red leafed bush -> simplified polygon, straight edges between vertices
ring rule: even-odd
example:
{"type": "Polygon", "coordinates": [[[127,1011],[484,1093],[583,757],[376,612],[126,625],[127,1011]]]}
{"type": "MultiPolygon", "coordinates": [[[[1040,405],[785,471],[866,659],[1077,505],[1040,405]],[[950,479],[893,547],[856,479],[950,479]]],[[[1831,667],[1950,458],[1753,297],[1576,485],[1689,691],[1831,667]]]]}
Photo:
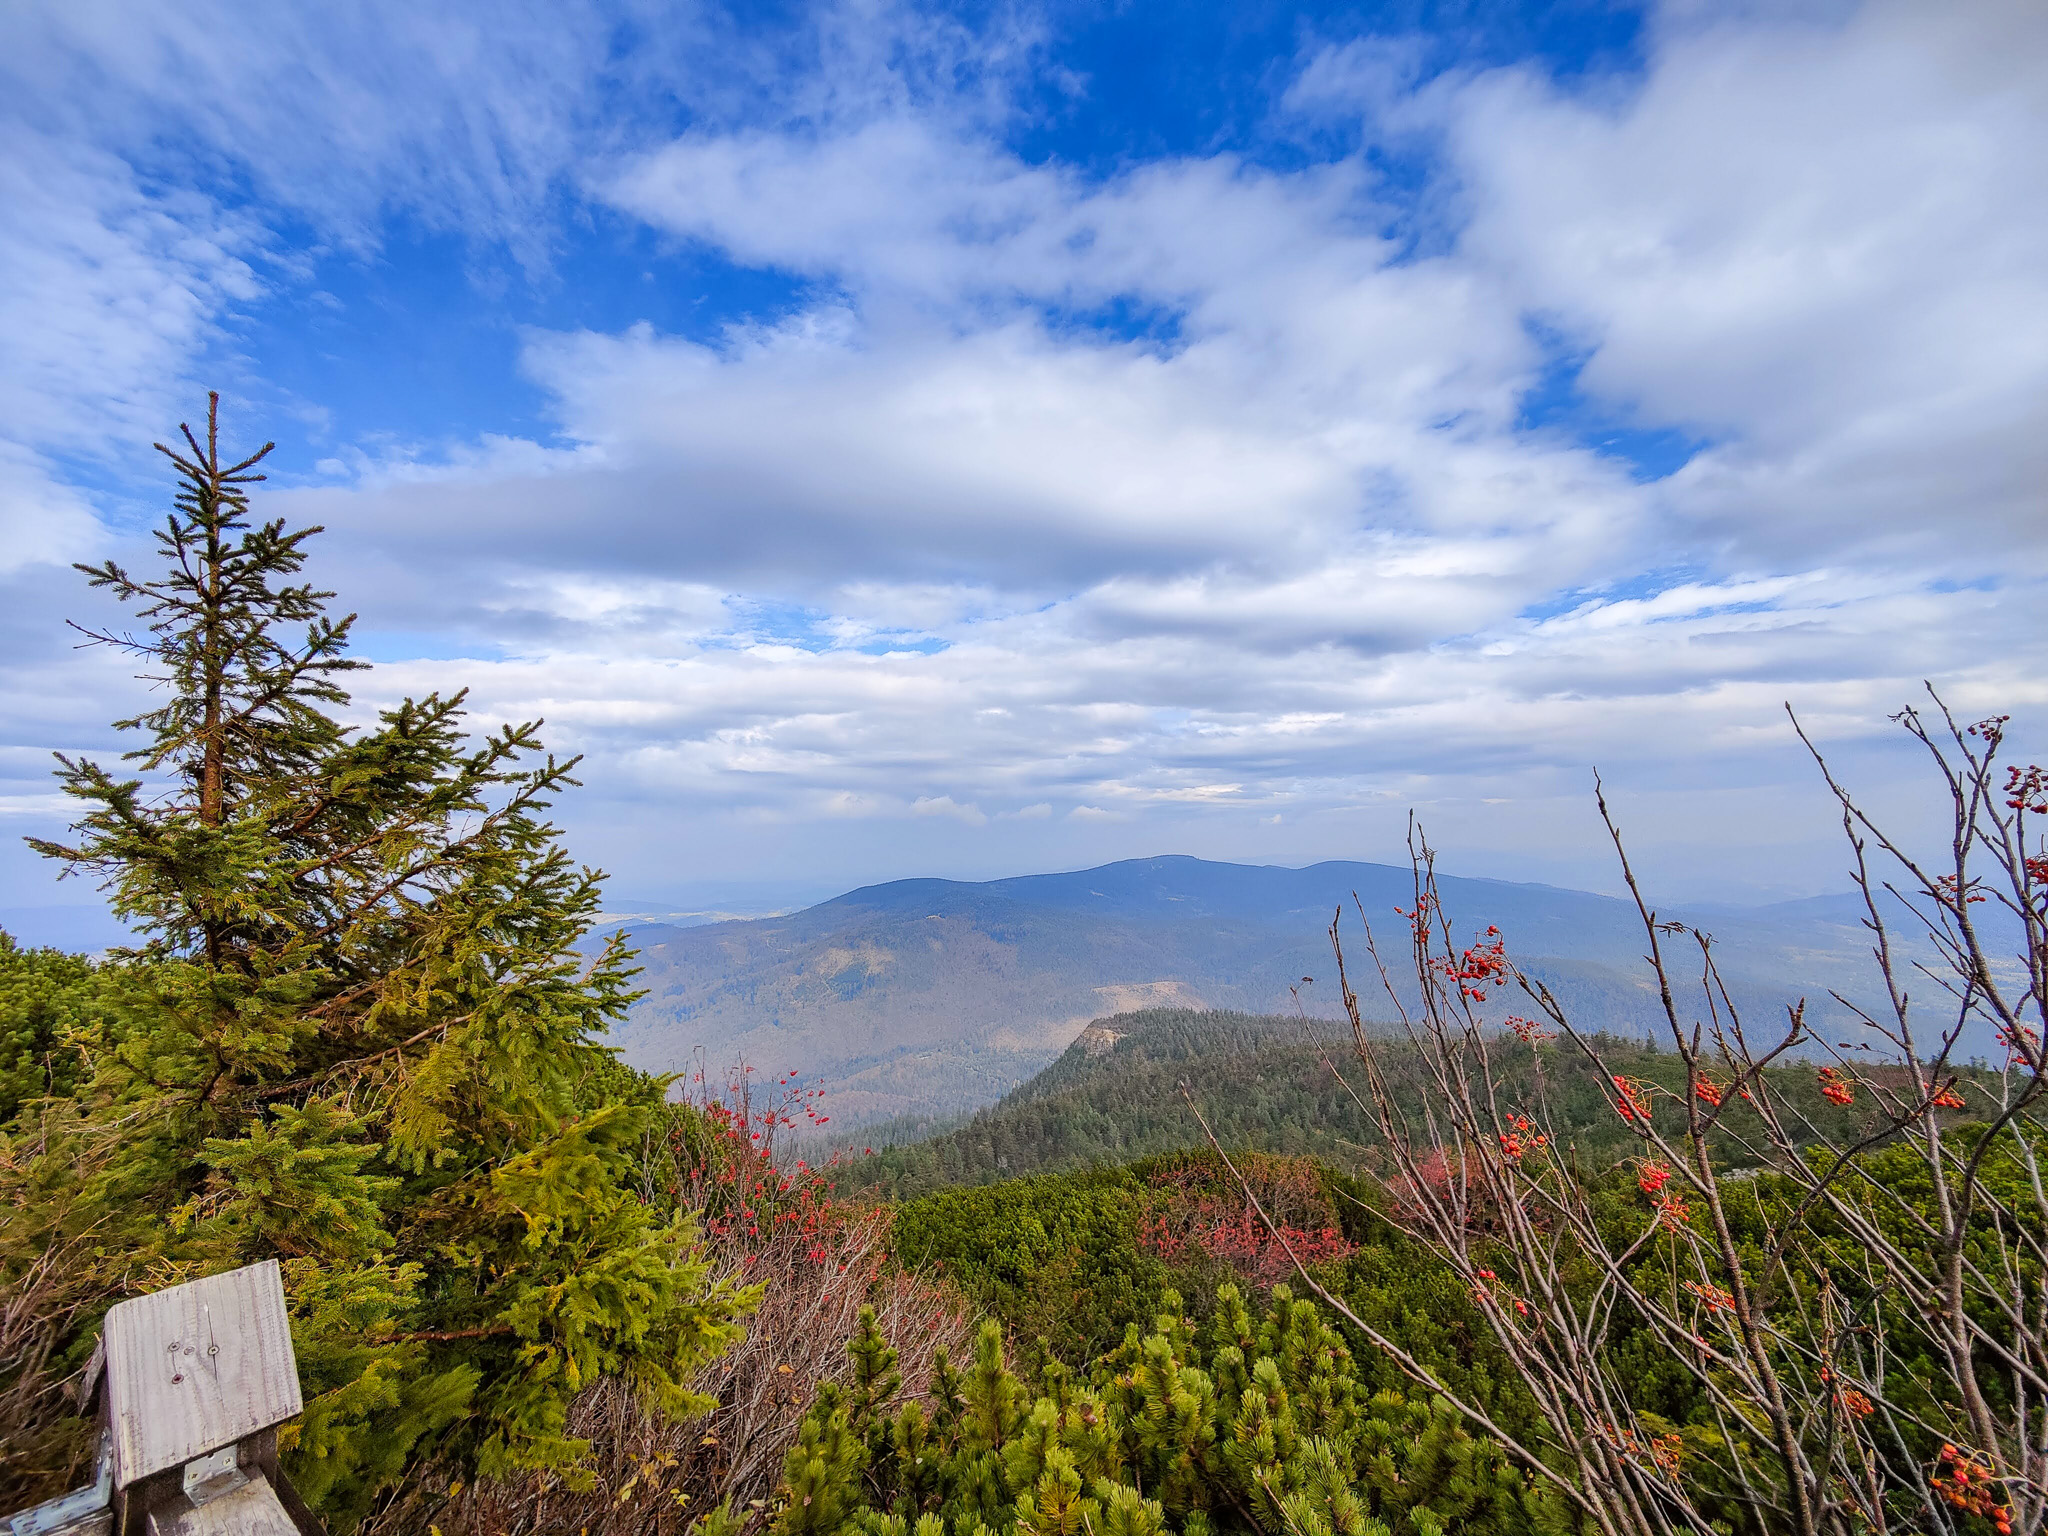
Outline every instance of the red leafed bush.
{"type": "Polygon", "coordinates": [[[1305,1264],[1348,1257],[1357,1247],[1345,1237],[1315,1165],[1310,1160],[1247,1153],[1236,1161],[1250,1194],[1209,1160],[1194,1158],[1177,1161],[1152,1175],[1153,1201],[1139,1228],[1140,1249],[1171,1263],[1206,1260],[1221,1265],[1250,1286],[1266,1288],[1292,1274],[1296,1259],[1305,1264]]]}

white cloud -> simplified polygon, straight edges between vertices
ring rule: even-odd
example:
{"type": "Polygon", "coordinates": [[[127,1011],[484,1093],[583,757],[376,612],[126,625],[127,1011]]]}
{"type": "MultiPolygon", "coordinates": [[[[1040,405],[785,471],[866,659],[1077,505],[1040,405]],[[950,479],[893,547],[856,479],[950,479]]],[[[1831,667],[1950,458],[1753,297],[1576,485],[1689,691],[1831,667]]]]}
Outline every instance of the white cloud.
{"type": "Polygon", "coordinates": [[[110,541],[86,493],[66,480],[69,463],[137,465],[174,417],[173,399],[190,400],[190,365],[212,343],[225,310],[258,297],[262,285],[248,261],[262,244],[261,231],[214,208],[205,198],[146,187],[130,166],[113,155],[0,120],[0,333],[7,338],[0,374],[0,575],[104,555],[110,541]]]}
{"type": "Polygon", "coordinates": [[[24,567],[64,563],[90,558],[104,542],[101,529],[88,500],[75,489],[61,483],[50,464],[23,444],[0,441],[0,579],[24,567]]]}
{"type": "Polygon", "coordinates": [[[985,825],[989,818],[974,803],[958,804],[949,796],[921,796],[911,802],[912,815],[926,817],[941,817],[960,821],[972,826],[985,825]]]}
{"type": "MultiPolygon", "coordinates": [[[[1411,802],[1484,868],[1589,877],[1562,845],[1590,763],[1668,800],[1644,836],[1728,872],[1753,851],[1806,862],[1751,883],[1833,881],[1757,797],[1807,783],[1778,708],[1789,696],[1889,783],[1896,765],[1865,742],[1928,675],[1970,707],[2042,705],[2048,220],[2032,191],[2048,168],[2048,43],[2031,13],[1876,3],[1826,23],[1736,12],[1663,22],[1644,78],[1567,93],[1525,69],[1456,74],[1417,89],[1415,52],[1379,43],[1306,59],[1290,112],[1356,115],[1379,140],[1434,147],[1420,255],[1386,233],[1399,222],[1362,157],[1282,172],[1227,154],[1159,160],[1100,177],[1005,149],[998,65],[957,96],[840,18],[820,24],[819,65],[773,110],[709,103],[658,146],[644,113],[602,132],[586,118],[607,73],[582,12],[548,53],[540,13],[515,10],[501,36],[456,18],[387,18],[418,47],[379,66],[323,12],[266,18],[235,47],[293,61],[203,124],[151,83],[191,53],[166,23],[111,37],[98,10],[38,25],[130,92],[109,134],[167,120],[281,187],[340,143],[337,175],[291,196],[335,238],[373,241],[387,210],[436,206],[467,234],[547,245],[549,200],[578,187],[663,236],[796,275],[809,285],[793,312],[696,341],[638,327],[528,332],[523,365],[554,406],[559,438],[482,437],[438,455],[344,454],[350,483],[280,495],[272,505],[329,523],[325,576],[387,636],[438,635],[475,658],[380,667],[374,693],[469,683],[482,719],[548,717],[552,739],[589,755],[589,836],[638,873],[697,855],[777,875],[835,860],[855,877],[973,855],[1013,867],[1164,847],[1269,859],[1391,854],[1411,802]],[[1549,336],[1583,355],[1582,387],[1623,418],[1712,440],[1687,470],[1660,482],[1519,411],[1556,357],[1549,336]],[[1126,338],[1090,322],[1112,302],[1160,321],[1126,338]],[[432,82],[458,62],[477,85],[454,100],[432,82]]],[[[203,196],[169,197],[61,112],[29,130],[71,146],[10,186],[57,221],[49,258],[0,236],[29,343],[3,383],[33,427],[0,474],[21,529],[17,559],[59,560],[104,538],[52,467],[74,418],[105,434],[148,435],[232,308],[287,280],[262,232],[203,196]]],[[[78,700],[11,677],[21,750],[81,728],[78,700]]],[[[25,757],[0,787],[29,794],[25,757]]]]}
{"type": "Polygon", "coordinates": [[[0,240],[0,322],[9,338],[7,365],[0,372],[0,419],[9,435],[44,452],[94,450],[162,435],[165,402],[183,381],[191,358],[209,343],[224,307],[256,298],[261,287],[246,259],[261,242],[261,232],[249,223],[221,215],[202,197],[146,189],[131,168],[116,157],[11,125],[0,125],[0,205],[9,211],[0,240]]]}
{"type": "Polygon", "coordinates": [[[1567,99],[1521,70],[1484,77],[1447,99],[1444,120],[1473,215],[1460,246],[1589,351],[1584,385],[1647,423],[1680,425],[1721,441],[1673,485],[1673,503],[1688,525],[1757,557],[1800,559],[1869,547],[1991,569],[2017,547],[2035,570],[2048,532],[2039,501],[2048,468],[2048,212],[2036,192],[2048,175],[2048,10],[2020,4],[1938,6],[1875,0],[1840,19],[1734,12],[1666,25],[1642,88],[1618,103],[1567,99]]]}
{"type": "MultiPolygon", "coordinates": [[[[12,7],[6,15],[0,73],[23,118],[66,138],[113,144],[156,169],[194,180],[246,176],[263,207],[307,213],[329,234],[374,249],[386,211],[402,209],[433,227],[532,247],[537,214],[557,183],[591,151],[587,125],[613,82],[605,61],[616,17],[600,7],[506,3],[470,10],[376,2],[348,7],[273,5],[252,10],[211,0],[142,5],[79,0],[73,5],[12,7]]],[[[642,18],[644,39],[657,53],[688,45],[689,24],[680,8],[642,18]]]]}
{"type": "Polygon", "coordinates": [[[848,791],[840,791],[823,797],[822,814],[835,818],[864,818],[881,814],[888,808],[886,802],[875,796],[863,795],[848,791]]]}

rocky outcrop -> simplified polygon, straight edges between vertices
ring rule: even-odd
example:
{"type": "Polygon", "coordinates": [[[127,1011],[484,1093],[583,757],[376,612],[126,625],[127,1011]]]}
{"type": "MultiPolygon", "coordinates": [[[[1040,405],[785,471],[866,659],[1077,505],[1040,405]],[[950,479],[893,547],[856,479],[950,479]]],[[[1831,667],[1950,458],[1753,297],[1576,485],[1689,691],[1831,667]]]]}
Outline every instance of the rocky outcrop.
{"type": "Polygon", "coordinates": [[[1088,1025],[1077,1037],[1075,1042],[1088,1058],[1098,1057],[1110,1051],[1120,1039],[1126,1038],[1124,1033],[1112,1028],[1104,1021],[1098,1020],[1088,1025]]]}

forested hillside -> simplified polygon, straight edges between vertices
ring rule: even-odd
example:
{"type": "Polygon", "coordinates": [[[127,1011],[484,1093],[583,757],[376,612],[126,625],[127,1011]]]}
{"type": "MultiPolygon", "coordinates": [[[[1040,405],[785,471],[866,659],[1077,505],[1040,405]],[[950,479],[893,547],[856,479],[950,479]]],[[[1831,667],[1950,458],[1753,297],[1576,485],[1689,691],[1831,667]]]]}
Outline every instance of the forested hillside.
{"type": "MultiPolygon", "coordinates": [[[[1225,1147],[1282,1155],[1311,1155],[1337,1168],[1366,1168],[1381,1137],[1365,1105],[1348,1030],[1325,1020],[1167,1009],[1141,1011],[1098,1020],[1046,1070],[956,1128],[891,1143],[889,1125],[861,1133],[874,1155],[847,1164],[846,1185],[908,1199],[945,1187],[1099,1166],[1207,1147],[1196,1108],[1225,1147]]],[[[1509,1036],[1498,1036],[1493,1047],[1509,1099],[1524,1108],[1542,1102],[1588,1158],[1605,1166],[1633,1151],[1635,1140],[1612,1112],[1603,1077],[1578,1052],[1545,1047],[1540,1054],[1509,1036]]],[[[1813,1121],[1807,1136],[1852,1133],[1868,1115],[1825,1099],[1809,1066],[1778,1067],[1771,1074],[1778,1091],[1813,1121]]],[[[1673,1092],[1684,1090],[1684,1064],[1638,1040],[1595,1035],[1608,1066],[1673,1092]]],[[[1430,1090],[1394,1026],[1379,1026],[1396,1088],[1419,1107],[1430,1090]]],[[[1733,1115],[1720,1154],[1731,1169],[1754,1160],[1735,1139],[1745,1122],[1733,1115]]]]}

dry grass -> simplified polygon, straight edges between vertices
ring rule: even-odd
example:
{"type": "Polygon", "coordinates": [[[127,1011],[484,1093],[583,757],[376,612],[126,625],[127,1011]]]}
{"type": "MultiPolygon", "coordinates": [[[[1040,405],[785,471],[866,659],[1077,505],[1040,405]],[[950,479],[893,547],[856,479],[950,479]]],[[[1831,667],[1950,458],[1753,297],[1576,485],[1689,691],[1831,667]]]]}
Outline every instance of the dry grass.
{"type": "Polygon", "coordinates": [[[0,1142],[0,1515],[44,1501],[89,1481],[94,1441],[93,1425],[82,1418],[71,1389],[76,1385],[75,1352],[81,1324],[126,1293],[132,1275],[92,1253],[98,1234],[74,1217],[78,1192],[88,1175],[104,1164],[108,1148],[65,1143],[60,1160],[49,1155],[69,1121],[47,1104],[39,1115],[26,1111],[0,1142]],[[63,1163],[51,1189],[48,1164],[63,1163]]]}
{"type": "Polygon", "coordinates": [[[721,1272],[767,1280],[767,1290],[743,1342],[704,1370],[691,1385],[718,1401],[708,1417],[679,1425],[648,1411],[624,1383],[606,1380],[581,1395],[571,1410],[570,1433],[592,1442],[593,1488],[579,1492],[550,1477],[468,1488],[452,1499],[416,1492],[384,1512],[370,1529],[391,1535],[437,1527],[447,1536],[538,1536],[547,1532],[589,1536],[664,1536],[684,1532],[701,1513],[725,1499],[761,1526],[802,1415],[821,1381],[849,1379],[847,1347],[864,1303],[876,1306],[880,1325],[902,1356],[905,1394],[923,1394],[933,1348],[944,1345],[958,1359],[971,1347],[971,1311],[949,1289],[893,1269],[886,1261],[887,1213],[851,1212],[824,1240],[792,1230],[756,1243],[730,1237],[711,1241],[721,1272]]]}
{"type": "Polygon", "coordinates": [[[68,1389],[73,1377],[52,1367],[51,1356],[70,1331],[86,1300],[67,1276],[75,1272],[77,1257],[67,1244],[38,1256],[18,1278],[0,1288],[0,1512],[32,1504],[67,1490],[81,1479],[91,1453],[91,1425],[79,1416],[78,1405],[68,1389]]]}
{"type": "Polygon", "coordinates": [[[816,1094],[787,1077],[764,1085],[740,1065],[715,1099],[702,1069],[691,1078],[692,1099],[649,1135],[641,1160],[645,1199],[698,1212],[715,1277],[766,1284],[743,1341],[701,1371],[691,1387],[716,1402],[708,1415],[679,1424],[648,1408],[626,1382],[597,1382],[572,1405],[568,1432],[589,1442],[591,1486],[578,1490],[559,1477],[535,1476],[457,1490],[417,1483],[371,1522],[373,1536],[439,1529],[445,1536],[533,1536],[558,1532],[592,1536],[660,1536],[684,1532],[702,1513],[726,1500],[755,1530],[764,1525],[787,1451],[820,1382],[850,1379],[847,1350],[864,1304],[876,1307],[880,1326],[903,1358],[904,1393],[924,1393],[934,1348],[945,1345],[957,1358],[971,1347],[973,1312],[952,1288],[899,1270],[888,1258],[890,1212],[858,1207],[833,1195],[829,1170],[777,1159],[777,1137],[801,1126],[822,1127],[816,1094]]]}

